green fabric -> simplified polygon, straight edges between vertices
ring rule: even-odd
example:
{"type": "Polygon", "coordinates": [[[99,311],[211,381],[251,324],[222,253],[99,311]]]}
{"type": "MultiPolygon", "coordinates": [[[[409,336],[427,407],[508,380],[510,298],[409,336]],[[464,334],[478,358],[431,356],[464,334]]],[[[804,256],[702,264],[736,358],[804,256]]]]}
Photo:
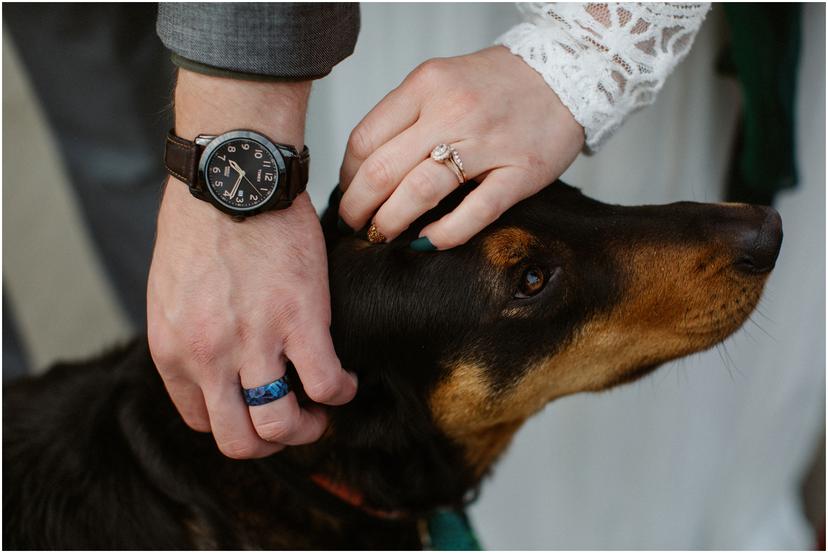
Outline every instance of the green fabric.
{"type": "Polygon", "coordinates": [[[441,551],[478,551],[483,550],[464,512],[451,510],[438,510],[426,520],[431,541],[431,549],[441,551]]]}
{"type": "Polygon", "coordinates": [[[771,204],[778,191],[794,187],[797,182],[795,139],[795,96],[800,45],[801,8],[800,4],[745,3],[726,3],[724,7],[731,34],[731,43],[720,63],[720,70],[735,74],[740,83],[743,97],[743,109],[727,193],[728,200],[754,203],[771,204]]]}

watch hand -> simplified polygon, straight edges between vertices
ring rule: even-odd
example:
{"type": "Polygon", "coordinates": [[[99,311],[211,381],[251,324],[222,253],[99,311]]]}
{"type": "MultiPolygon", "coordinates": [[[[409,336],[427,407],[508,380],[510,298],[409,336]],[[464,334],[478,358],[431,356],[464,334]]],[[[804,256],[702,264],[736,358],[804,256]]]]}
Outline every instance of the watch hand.
{"type": "Polygon", "coordinates": [[[250,181],[246,176],[244,176],[244,180],[247,181],[256,193],[256,194],[260,194],[261,193],[258,189],[255,184],[250,181]]]}
{"type": "Polygon", "coordinates": [[[233,160],[231,158],[228,162],[231,167],[232,168],[242,175],[246,175],[245,171],[233,160]]]}
{"type": "Polygon", "coordinates": [[[232,199],[235,195],[238,188],[243,178],[246,178],[244,172],[241,172],[233,187],[233,188],[228,197],[228,198],[232,199]]]}

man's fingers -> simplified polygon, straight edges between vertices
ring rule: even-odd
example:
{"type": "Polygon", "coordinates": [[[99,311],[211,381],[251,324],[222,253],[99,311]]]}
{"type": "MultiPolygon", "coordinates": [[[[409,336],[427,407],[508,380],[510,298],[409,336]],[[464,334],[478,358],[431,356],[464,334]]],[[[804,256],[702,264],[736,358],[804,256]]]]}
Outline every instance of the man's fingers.
{"type": "Polygon", "coordinates": [[[419,115],[419,106],[415,96],[403,91],[403,84],[385,96],[360,122],[352,131],[348,141],[344,158],[340,171],[340,186],[343,190],[347,190],[362,164],[366,160],[381,146],[410,127],[416,122],[419,115]]]}
{"type": "Polygon", "coordinates": [[[327,417],[323,409],[317,406],[303,409],[299,407],[295,393],[291,391],[287,396],[263,405],[253,406],[249,408],[252,421],[258,435],[265,440],[286,445],[300,445],[314,442],[323,434],[327,426],[327,417]]]}
{"type": "MultiPolygon", "coordinates": [[[[287,445],[298,445],[313,442],[321,436],[327,425],[326,414],[320,409],[304,410],[299,407],[294,391],[291,391],[283,397],[261,405],[249,406],[250,417],[258,436],[267,441],[287,445]]],[[[251,360],[242,364],[239,374],[242,387],[249,389],[268,385],[283,377],[286,371],[285,362],[280,354],[268,359],[251,360]]]]}
{"type": "Polygon", "coordinates": [[[335,352],[328,327],[315,320],[314,322],[303,325],[287,336],[285,344],[285,353],[294,365],[302,383],[305,392],[312,401],[329,405],[341,405],[351,400],[356,393],[357,385],[356,377],[343,369],[335,352]]]}
{"type": "Polygon", "coordinates": [[[522,186],[524,179],[521,171],[511,168],[501,168],[491,172],[480,185],[467,196],[454,210],[437,221],[427,226],[421,231],[420,236],[425,236],[439,250],[449,249],[465,243],[472,237],[494,221],[506,210],[523,199],[535,193],[538,189],[522,186]]]}
{"type": "Polygon", "coordinates": [[[340,202],[339,213],[343,220],[353,229],[363,228],[382,204],[393,192],[406,175],[427,157],[432,146],[429,142],[429,133],[422,125],[414,125],[381,146],[361,165],[349,187],[345,192],[340,202]]]}
{"type": "Polygon", "coordinates": [[[166,388],[174,404],[187,425],[194,430],[201,432],[210,432],[211,428],[208,412],[202,392],[200,387],[190,381],[177,378],[166,378],[162,372],[163,380],[166,388]]]}
{"type": "Polygon", "coordinates": [[[210,418],[211,426],[216,443],[224,455],[236,459],[244,459],[265,457],[281,450],[285,446],[278,444],[270,443],[262,439],[255,430],[251,420],[248,408],[243,398],[238,379],[212,383],[204,388],[204,395],[210,418]]]}
{"type": "MultiPolygon", "coordinates": [[[[457,188],[460,183],[457,175],[450,166],[451,161],[439,162],[426,158],[408,173],[397,188],[379,209],[372,220],[377,228],[389,241],[395,238],[420,216],[436,206],[442,199],[457,188]]],[[[481,160],[474,158],[475,144],[471,141],[464,141],[455,145],[458,152],[468,152],[461,155],[466,178],[473,178],[489,168],[483,167],[481,160]]]]}

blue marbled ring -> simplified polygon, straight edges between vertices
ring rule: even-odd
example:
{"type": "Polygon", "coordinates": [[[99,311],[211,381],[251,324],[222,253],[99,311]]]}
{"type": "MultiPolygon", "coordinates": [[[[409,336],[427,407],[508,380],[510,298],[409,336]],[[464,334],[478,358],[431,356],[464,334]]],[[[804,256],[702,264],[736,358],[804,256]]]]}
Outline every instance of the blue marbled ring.
{"type": "Polygon", "coordinates": [[[242,392],[246,403],[250,406],[255,406],[267,404],[283,397],[290,392],[290,388],[285,376],[284,376],[268,384],[252,388],[242,388],[242,392]]]}

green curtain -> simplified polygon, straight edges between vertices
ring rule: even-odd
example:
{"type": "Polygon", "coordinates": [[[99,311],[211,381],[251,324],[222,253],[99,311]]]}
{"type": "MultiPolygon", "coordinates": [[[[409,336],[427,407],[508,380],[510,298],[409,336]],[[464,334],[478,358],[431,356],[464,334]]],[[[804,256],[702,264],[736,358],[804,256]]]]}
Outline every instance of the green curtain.
{"type": "Polygon", "coordinates": [[[727,188],[727,200],[771,205],[778,191],[796,186],[797,182],[795,139],[795,97],[800,47],[801,17],[801,5],[796,3],[783,4],[757,3],[728,3],[723,5],[730,31],[731,42],[720,60],[719,70],[737,77],[742,91],[743,104],[727,188]]]}

